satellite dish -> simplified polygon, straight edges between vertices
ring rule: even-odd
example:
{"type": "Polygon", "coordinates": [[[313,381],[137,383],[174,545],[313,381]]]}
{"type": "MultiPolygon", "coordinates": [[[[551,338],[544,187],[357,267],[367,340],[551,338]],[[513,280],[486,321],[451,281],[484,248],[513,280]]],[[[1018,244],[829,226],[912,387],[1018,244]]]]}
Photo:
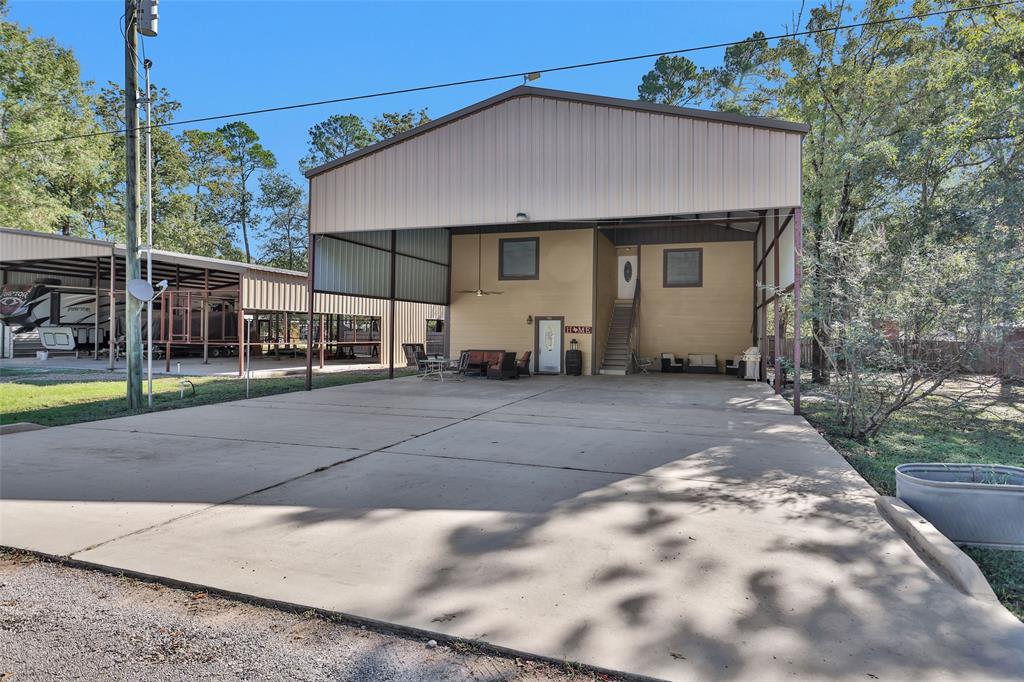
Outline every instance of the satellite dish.
{"type": "Polygon", "coordinates": [[[153,300],[167,288],[168,284],[166,280],[163,280],[157,284],[159,291],[155,291],[148,281],[143,279],[132,279],[127,282],[127,290],[131,296],[141,301],[148,302],[153,300]]]}

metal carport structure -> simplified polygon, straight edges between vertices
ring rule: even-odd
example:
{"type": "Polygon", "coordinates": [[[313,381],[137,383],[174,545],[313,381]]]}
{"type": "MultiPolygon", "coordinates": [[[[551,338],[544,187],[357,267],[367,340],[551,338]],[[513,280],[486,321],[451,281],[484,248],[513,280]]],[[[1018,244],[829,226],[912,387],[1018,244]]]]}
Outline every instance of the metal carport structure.
{"type": "MultiPolygon", "coordinates": [[[[590,228],[621,245],[669,238],[697,243],[733,233],[726,241],[752,241],[752,260],[746,275],[753,285],[749,340],[775,368],[775,390],[781,392],[782,296],[793,294],[794,365],[799,367],[802,140],[809,127],[795,122],[521,86],[310,170],[310,290],[447,304],[453,317],[459,302],[452,295],[452,235],[590,228]]],[[[794,409],[800,411],[799,371],[794,378],[794,409]]],[[[596,333],[590,333],[591,356],[596,355],[596,333]]],[[[588,324],[596,325],[596,306],[588,324]]]]}
{"type": "MultiPolygon", "coordinates": [[[[291,329],[297,320],[305,323],[308,312],[307,273],[153,249],[153,281],[168,280],[168,290],[154,302],[154,346],[162,348],[169,371],[172,352],[190,346],[207,361],[211,353],[238,354],[240,376],[245,370],[245,353],[240,351],[247,345],[296,346],[291,329]],[[271,329],[272,337],[265,340],[259,329],[246,341],[243,316],[252,312],[271,329]]],[[[53,290],[93,294],[93,307],[91,343],[93,357],[98,360],[105,345],[110,368],[117,353],[118,302],[124,299],[125,247],[112,242],[0,228],[0,248],[3,285],[30,285],[38,278],[57,279],[61,283],[49,285],[53,290]],[[102,310],[115,311],[113,334],[110,330],[111,316],[102,310]]],[[[407,305],[395,319],[394,331],[381,300],[330,294],[316,294],[311,325],[303,324],[312,342],[305,344],[319,355],[321,368],[328,353],[341,354],[354,348],[372,349],[369,355],[383,365],[406,364],[401,342],[424,343],[428,319],[445,319],[444,306],[407,305]],[[366,334],[356,330],[350,319],[378,320],[366,334]],[[386,346],[388,338],[399,340],[386,346]]]]}

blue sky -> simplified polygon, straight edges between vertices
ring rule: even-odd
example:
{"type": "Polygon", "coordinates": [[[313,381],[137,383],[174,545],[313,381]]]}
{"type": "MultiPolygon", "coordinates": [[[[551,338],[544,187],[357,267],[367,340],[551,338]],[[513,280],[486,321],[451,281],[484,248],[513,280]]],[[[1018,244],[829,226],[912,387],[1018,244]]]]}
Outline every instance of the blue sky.
{"type": "MultiPolygon", "coordinates": [[[[160,36],[145,40],[146,54],[154,61],[153,80],[183,104],[178,118],[189,118],[311,100],[316,100],[508,72],[740,39],[757,30],[780,33],[799,8],[799,1],[611,2],[375,2],[207,1],[163,0],[160,5],[160,36]]],[[[82,65],[83,77],[101,83],[123,80],[123,55],[118,24],[124,2],[54,2],[38,0],[14,0],[9,6],[11,19],[74,50],[82,65]]],[[[333,113],[353,113],[368,117],[387,111],[426,108],[434,118],[522,83],[512,80],[246,118],[285,169],[298,177],[297,160],[305,154],[308,127],[333,113]]],[[[653,59],[548,75],[533,83],[537,86],[632,98],[643,74],[653,66],[653,59]]],[[[690,55],[696,62],[711,65],[721,62],[721,49],[690,55]]]]}

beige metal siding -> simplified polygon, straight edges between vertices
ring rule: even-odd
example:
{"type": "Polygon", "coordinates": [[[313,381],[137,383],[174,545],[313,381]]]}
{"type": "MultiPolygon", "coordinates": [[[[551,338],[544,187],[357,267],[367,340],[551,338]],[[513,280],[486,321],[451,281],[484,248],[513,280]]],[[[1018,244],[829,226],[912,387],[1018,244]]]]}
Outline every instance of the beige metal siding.
{"type": "Polygon", "coordinates": [[[243,307],[248,310],[281,311],[304,313],[308,310],[307,285],[307,277],[276,272],[248,269],[243,277],[243,307]]]}
{"type": "MultiPolygon", "coordinates": [[[[394,355],[396,366],[404,366],[407,362],[400,344],[407,343],[426,343],[426,319],[445,319],[445,306],[396,301],[395,312],[396,327],[394,355]]],[[[385,347],[389,339],[389,300],[316,293],[314,306],[317,313],[351,315],[366,315],[380,318],[382,339],[385,347]]],[[[386,353],[382,356],[382,364],[388,364],[386,353]]]]}
{"type": "Polygon", "coordinates": [[[109,242],[62,237],[57,235],[0,229],[0,258],[4,261],[12,261],[101,257],[109,257],[112,252],[113,244],[109,242]]]}
{"type": "MultiPolygon", "coordinates": [[[[50,276],[42,274],[12,271],[6,271],[6,283],[14,285],[25,285],[34,284],[39,278],[52,278],[50,276]]],[[[81,288],[90,290],[94,289],[94,283],[90,278],[84,277],[76,277],[62,274],[52,276],[60,281],[60,286],[64,287],[81,288]]],[[[101,268],[101,286],[104,287],[104,291],[109,288],[107,280],[103,278],[107,273],[101,268]]],[[[102,268],[110,269],[105,263],[102,268]]]]}
{"type": "Polygon", "coordinates": [[[312,229],[315,233],[507,223],[514,221],[517,212],[526,212],[532,221],[620,218],[780,207],[800,205],[800,133],[723,122],[531,95],[509,99],[315,176],[311,179],[312,229]]]}

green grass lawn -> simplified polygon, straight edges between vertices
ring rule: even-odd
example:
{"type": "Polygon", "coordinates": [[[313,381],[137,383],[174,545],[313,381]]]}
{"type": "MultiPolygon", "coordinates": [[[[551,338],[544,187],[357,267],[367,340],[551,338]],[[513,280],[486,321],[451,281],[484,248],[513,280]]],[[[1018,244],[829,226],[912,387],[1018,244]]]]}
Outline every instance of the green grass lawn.
{"type": "MultiPolygon", "coordinates": [[[[895,465],[911,462],[996,463],[1024,467],[1024,386],[1001,386],[977,395],[966,393],[972,386],[964,382],[951,382],[934,395],[897,413],[874,440],[863,442],[846,437],[830,409],[830,405],[818,395],[818,389],[808,382],[805,387],[804,415],[822,434],[881,495],[895,495],[895,465]]],[[[1024,621],[1024,552],[971,548],[964,550],[978,564],[1001,600],[1016,615],[1024,621]]]]}
{"type": "Polygon", "coordinates": [[[964,551],[976,562],[986,576],[1000,600],[1018,618],[1024,621],[1024,552],[1007,551],[978,548],[964,547],[964,551]]]}
{"type": "MultiPolygon", "coordinates": [[[[49,373],[31,369],[0,367],[0,423],[30,422],[47,426],[54,426],[131,415],[125,403],[125,380],[109,380],[109,373],[86,370],[60,370],[60,379],[48,378],[49,373]]],[[[157,411],[245,399],[245,381],[236,377],[207,376],[203,377],[170,377],[154,379],[154,411],[157,411]],[[185,396],[181,398],[181,379],[187,379],[193,386],[185,386],[185,396]]],[[[255,397],[303,390],[304,378],[299,376],[252,379],[250,386],[250,396],[255,397]]],[[[315,375],[313,387],[320,388],[379,380],[387,377],[386,372],[354,371],[315,375]]],[[[409,374],[404,368],[400,374],[409,374]]]]}

